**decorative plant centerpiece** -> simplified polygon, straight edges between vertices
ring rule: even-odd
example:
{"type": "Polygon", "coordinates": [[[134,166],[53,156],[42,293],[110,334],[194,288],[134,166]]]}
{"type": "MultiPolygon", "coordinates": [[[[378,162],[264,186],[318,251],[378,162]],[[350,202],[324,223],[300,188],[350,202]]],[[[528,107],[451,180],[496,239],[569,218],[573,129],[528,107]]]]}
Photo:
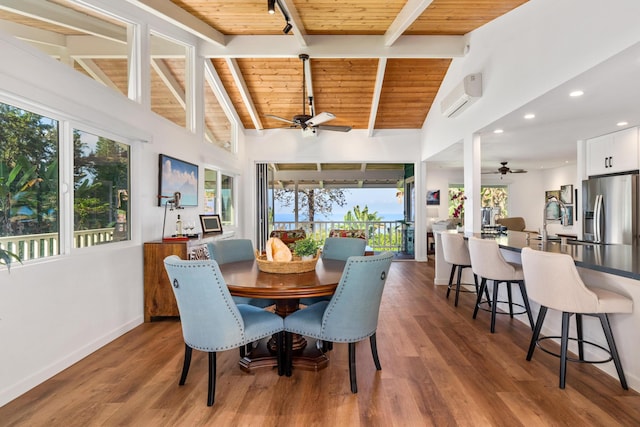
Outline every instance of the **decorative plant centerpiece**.
{"type": "Polygon", "coordinates": [[[449,207],[451,215],[457,225],[461,227],[464,217],[464,203],[467,198],[464,194],[464,189],[459,191],[453,192],[450,191],[450,207],[449,207]]]}
{"type": "Polygon", "coordinates": [[[294,250],[294,254],[300,257],[304,260],[311,259],[317,254],[319,247],[319,243],[311,238],[305,238],[295,242],[294,250]]]}

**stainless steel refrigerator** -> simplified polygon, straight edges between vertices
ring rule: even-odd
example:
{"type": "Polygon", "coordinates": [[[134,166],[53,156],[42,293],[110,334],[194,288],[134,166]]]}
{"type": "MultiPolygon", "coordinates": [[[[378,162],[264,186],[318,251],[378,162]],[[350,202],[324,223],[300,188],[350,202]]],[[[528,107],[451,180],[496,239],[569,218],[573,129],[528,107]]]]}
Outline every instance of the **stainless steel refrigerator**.
{"type": "Polygon", "coordinates": [[[625,174],[590,178],[582,182],[583,234],[584,240],[607,244],[636,244],[638,228],[638,199],[637,195],[638,187],[638,174],[625,174]]]}

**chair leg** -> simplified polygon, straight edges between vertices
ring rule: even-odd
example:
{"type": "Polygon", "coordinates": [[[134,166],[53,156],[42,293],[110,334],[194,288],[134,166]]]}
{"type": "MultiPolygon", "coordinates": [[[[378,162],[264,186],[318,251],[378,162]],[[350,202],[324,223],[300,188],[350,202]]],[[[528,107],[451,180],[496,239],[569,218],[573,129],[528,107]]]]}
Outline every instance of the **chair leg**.
{"type": "Polygon", "coordinates": [[[179,383],[180,386],[184,385],[186,380],[190,365],[192,354],[192,348],[185,344],[185,351],[184,356],[183,367],[180,380],[179,383]]]}
{"type": "Polygon", "coordinates": [[[528,361],[530,361],[533,355],[542,327],[547,311],[547,307],[543,306],[540,306],[540,311],[539,311],[537,319],[528,351],[526,359],[528,361]]]}
{"type": "Polygon", "coordinates": [[[480,303],[481,303],[482,295],[483,291],[487,293],[487,298],[488,302],[490,300],[486,286],[486,280],[485,278],[481,278],[481,282],[479,290],[477,294],[476,305],[474,309],[473,315],[473,319],[475,319],[477,315],[480,303]]]}
{"type": "Polygon", "coordinates": [[[578,347],[579,360],[584,361],[584,344],[583,337],[582,318],[582,314],[578,313],[575,314],[576,318],[576,328],[578,347]]]}
{"type": "Polygon", "coordinates": [[[532,330],[534,329],[534,322],[532,313],[525,284],[524,281],[520,281],[519,284],[521,293],[523,300],[523,302],[532,330]]]}
{"type": "Polygon", "coordinates": [[[458,268],[457,280],[456,287],[456,291],[454,307],[455,305],[457,308],[458,303],[460,290],[462,277],[463,268],[464,267],[459,265],[458,268]]]}
{"type": "Polygon", "coordinates": [[[214,403],[215,392],[216,378],[216,352],[208,352],[209,371],[208,384],[208,397],[207,406],[212,406],[214,403]]]}
{"type": "Polygon", "coordinates": [[[597,315],[600,319],[606,339],[617,371],[621,385],[624,390],[628,390],[627,384],[617,349],[613,335],[608,318],[607,313],[601,313],[597,315]]]}
{"type": "Polygon", "coordinates": [[[356,351],[355,346],[356,343],[348,343],[349,366],[350,384],[352,393],[357,393],[356,370],[356,360],[355,355],[356,351]]]}
{"type": "Polygon", "coordinates": [[[476,293],[477,294],[481,293],[479,291],[479,289],[478,278],[476,274],[475,273],[473,274],[475,287],[476,293]]]}
{"type": "Polygon", "coordinates": [[[566,378],[567,358],[568,344],[569,327],[570,321],[570,313],[564,312],[562,314],[562,325],[561,342],[560,365],[560,375],[559,386],[562,390],[565,388],[566,378]]]}
{"type": "Polygon", "coordinates": [[[513,307],[512,288],[512,283],[514,282],[506,282],[507,291],[508,299],[509,312],[510,318],[513,318],[514,312],[513,307]]]}
{"type": "Polygon", "coordinates": [[[374,332],[374,334],[370,336],[370,343],[372,354],[376,368],[376,370],[382,370],[381,365],[378,357],[377,346],[376,334],[374,332]]]}
{"type": "Polygon", "coordinates": [[[452,264],[448,286],[446,296],[446,298],[448,298],[453,284],[453,280],[455,275],[456,266],[458,266],[456,264],[452,264]]]}
{"type": "Polygon", "coordinates": [[[493,302],[494,302],[491,308],[491,325],[490,329],[491,333],[495,333],[495,325],[497,308],[498,292],[499,282],[495,280],[493,282],[493,302]]]}

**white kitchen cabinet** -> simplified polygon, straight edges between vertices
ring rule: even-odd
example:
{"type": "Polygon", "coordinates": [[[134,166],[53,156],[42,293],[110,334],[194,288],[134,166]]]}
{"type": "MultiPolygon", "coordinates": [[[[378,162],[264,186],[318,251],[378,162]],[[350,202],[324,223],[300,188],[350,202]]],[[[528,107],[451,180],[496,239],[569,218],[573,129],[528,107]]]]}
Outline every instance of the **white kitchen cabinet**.
{"type": "Polygon", "coordinates": [[[637,127],[624,130],[587,140],[587,176],[599,175],[622,172],[639,169],[639,150],[638,146],[639,140],[637,127]]]}

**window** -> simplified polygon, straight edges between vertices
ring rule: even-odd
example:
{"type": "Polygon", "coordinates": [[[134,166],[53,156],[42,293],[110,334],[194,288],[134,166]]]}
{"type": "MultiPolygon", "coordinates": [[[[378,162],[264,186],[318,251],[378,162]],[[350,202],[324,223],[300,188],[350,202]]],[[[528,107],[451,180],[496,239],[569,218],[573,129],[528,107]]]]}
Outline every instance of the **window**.
{"type": "Polygon", "coordinates": [[[0,246],[20,256],[22,260],[51,256],[59,254],[59,190],[58,155],[59,121],[6,104],[0,103],[0,246]],[[34,236],[29,239],[24,236],[34,236]]]}
{"type": "Polygon", "coordinates": [[[235,224],[234,194],[234,178],[230,176],[222,174],[221,177],[221,219],[223,224],[228,226],[235,224]]]}
{"type": "Polygon", "coordinates": [[[208,69],[205,69],[204,95],[205,135],[205,140],[218,146],[230,152],[235,151],[232,144],[233,134],[233,127],[226,110],[218,100],[212,76],[208,73],[208,69]]]}
{"type": "Polygon", "coordinates": [[[235,225],[235,198],[234,177],[220,172],[216,170],[205,168],[204,197],[205,206],[204,209],[205,213],[215,213],[220,215],[223,226],[231,226],[235,225]]]}
{"type": "Polygon", "coordinates": [[[129,240],[129,192],[129,173],[130,149],[128,145],[76,129],[73,133],[74,143],[74,247],[85,247],[115,241],[129,240]]]}
{"type": "Polygon", "coordinates": [[[156,113],[171,121],[177,125],[192,130],[187,124],[186,111],[186,48],[179,44],[165,37],[151,33],[151,109],[156,113]]]}

